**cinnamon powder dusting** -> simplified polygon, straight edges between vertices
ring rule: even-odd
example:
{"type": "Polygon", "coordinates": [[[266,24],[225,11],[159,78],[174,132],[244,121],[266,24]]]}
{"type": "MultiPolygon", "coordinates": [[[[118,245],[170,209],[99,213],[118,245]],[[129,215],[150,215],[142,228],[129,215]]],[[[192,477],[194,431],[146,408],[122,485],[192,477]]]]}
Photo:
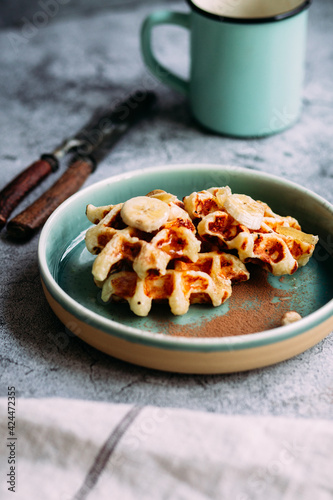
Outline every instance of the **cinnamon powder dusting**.
{"type": "Polygon", "coordinates": [[[267,279],[268,272],[257,266],[248,266],[251,277],[248,281],[235,284],[229,302],[229,311],[225,314],[214,318],[209,321],[204,321],[200,324],[192,325],[179,325],[168,322],[167,320],[163,321],[163,330],[168,334],[173,336],[194,337],[199,337],[203,338],[233,336],[254,333],[281,326],[281,319],[284,313],[290,310],[289,300],[293,295],[288,291],[274,288],[270,285],[267,279]]]}

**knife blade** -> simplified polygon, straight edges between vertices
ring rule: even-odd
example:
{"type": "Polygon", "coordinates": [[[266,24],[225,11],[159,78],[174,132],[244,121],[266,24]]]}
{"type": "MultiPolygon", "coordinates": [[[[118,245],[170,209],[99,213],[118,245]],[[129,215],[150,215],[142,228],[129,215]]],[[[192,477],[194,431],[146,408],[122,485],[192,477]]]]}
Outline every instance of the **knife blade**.
{"type": "Polygon", "coordinates": [[[103,140],[104,136],[110,133],[114,128],[114,139],[119,133],[119,138],[122,134],[122,128],[127,129],[140,111],[143,105],[145,106],[152,105],[157,96],[151,92],[141,93],[140,99],[138,93],[134,93],[112,109],[107,111],[96,113],[92,118],[89,123],[73,136],[66,139],[51,152],[42,154],[39,160],[33,163],[17,176],[8,184],[4,187],[0,193],[0,231],[5,225],[9,216],[27,194],[40,184],[45,178],[53,172],[57,171],[59,167],[59,161],[66,155],[71,152],[79,150],[88,152],[98,145],[103,140]]]}
{"type": "Polygon", "coordinates": [[[64,201],[78,190],[93,171],[130,127],[151,110],[156,101],[156,95],[152,92],[147,92],[143,98],[133,106],[133,100],[131,96],[114,110],[109,116],[103,116],[99,129],[98,140],[90,127],[90,133],[85,133],[85,141],[81,136],[76,137],[81,144],[75,147],[75,154],[67,170],[49,189],[30,206],[7,223],[7,232],[12,238],[20,240],[29,240],[39,228],[43,225],[54,210],[64,201]],[[127,105],[132,102],[131,108],[127,105]]]}

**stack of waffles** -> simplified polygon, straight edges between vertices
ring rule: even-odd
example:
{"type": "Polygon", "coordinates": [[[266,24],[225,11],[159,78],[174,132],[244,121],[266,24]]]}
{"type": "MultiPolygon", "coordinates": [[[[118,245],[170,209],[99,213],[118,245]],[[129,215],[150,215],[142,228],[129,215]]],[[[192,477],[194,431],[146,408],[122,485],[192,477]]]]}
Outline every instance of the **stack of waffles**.
{"type": "Polygon", "coordinates": [[[138,196],[120,204],[96,207],[88,204],[86,212],[88,218],[94,225],[86,232],[86,246],[91,253],[97,255],[92,271],[96,285],[102,289],[102,301],[127,301],[131,309],[136,315],[145,316],[149,313],[153,301],[168,301],[173,315],[186,314],[191,303],[209,303],[218,307],[230,297],[232,284],[249,279],[249,273],[245,266],[246,262],[257,262],[275,274],[292,274],[301,265],[305,265],[312,254],[317,238],[301,232],[298,222],[290,217],[281,217],[271,211],[267,205],[244,195],[233,195],[229,187],[194,192],[182,200],[171,194],[161,190],[155,190],[144,196],[138,196]]]}

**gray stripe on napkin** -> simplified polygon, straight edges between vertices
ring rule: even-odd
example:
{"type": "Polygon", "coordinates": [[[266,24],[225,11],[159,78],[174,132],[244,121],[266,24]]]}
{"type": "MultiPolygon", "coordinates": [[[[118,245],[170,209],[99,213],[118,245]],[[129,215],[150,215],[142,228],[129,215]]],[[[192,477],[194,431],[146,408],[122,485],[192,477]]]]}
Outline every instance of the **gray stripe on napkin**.
{"type": "Polygon", "coordinates": [[[73,500],[85,500],[96,484],[107,463],[112,455],[117,445],[128,428],[136,418],[143,408],[141,407],[133,406],[123,418],[109,436],[97,455],[92,466],[88,472],[82,486],[73,498],[73,500]]]}

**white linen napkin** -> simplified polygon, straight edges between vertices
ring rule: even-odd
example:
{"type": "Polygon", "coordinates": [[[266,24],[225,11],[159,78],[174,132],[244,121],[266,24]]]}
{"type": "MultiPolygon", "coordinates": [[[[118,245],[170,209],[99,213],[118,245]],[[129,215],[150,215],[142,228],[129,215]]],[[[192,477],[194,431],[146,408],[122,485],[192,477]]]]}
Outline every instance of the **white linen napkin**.
{"type": "Polygon", "coordinates": [[[169,408],[143,407],[64,399],[16,399],[14,422],[8,419],[7,398],[0,398],[0,482],[0,500],[175,500],[259,500],[333,500],[333,421],[254,416],[232,416],[169,408]]]}

